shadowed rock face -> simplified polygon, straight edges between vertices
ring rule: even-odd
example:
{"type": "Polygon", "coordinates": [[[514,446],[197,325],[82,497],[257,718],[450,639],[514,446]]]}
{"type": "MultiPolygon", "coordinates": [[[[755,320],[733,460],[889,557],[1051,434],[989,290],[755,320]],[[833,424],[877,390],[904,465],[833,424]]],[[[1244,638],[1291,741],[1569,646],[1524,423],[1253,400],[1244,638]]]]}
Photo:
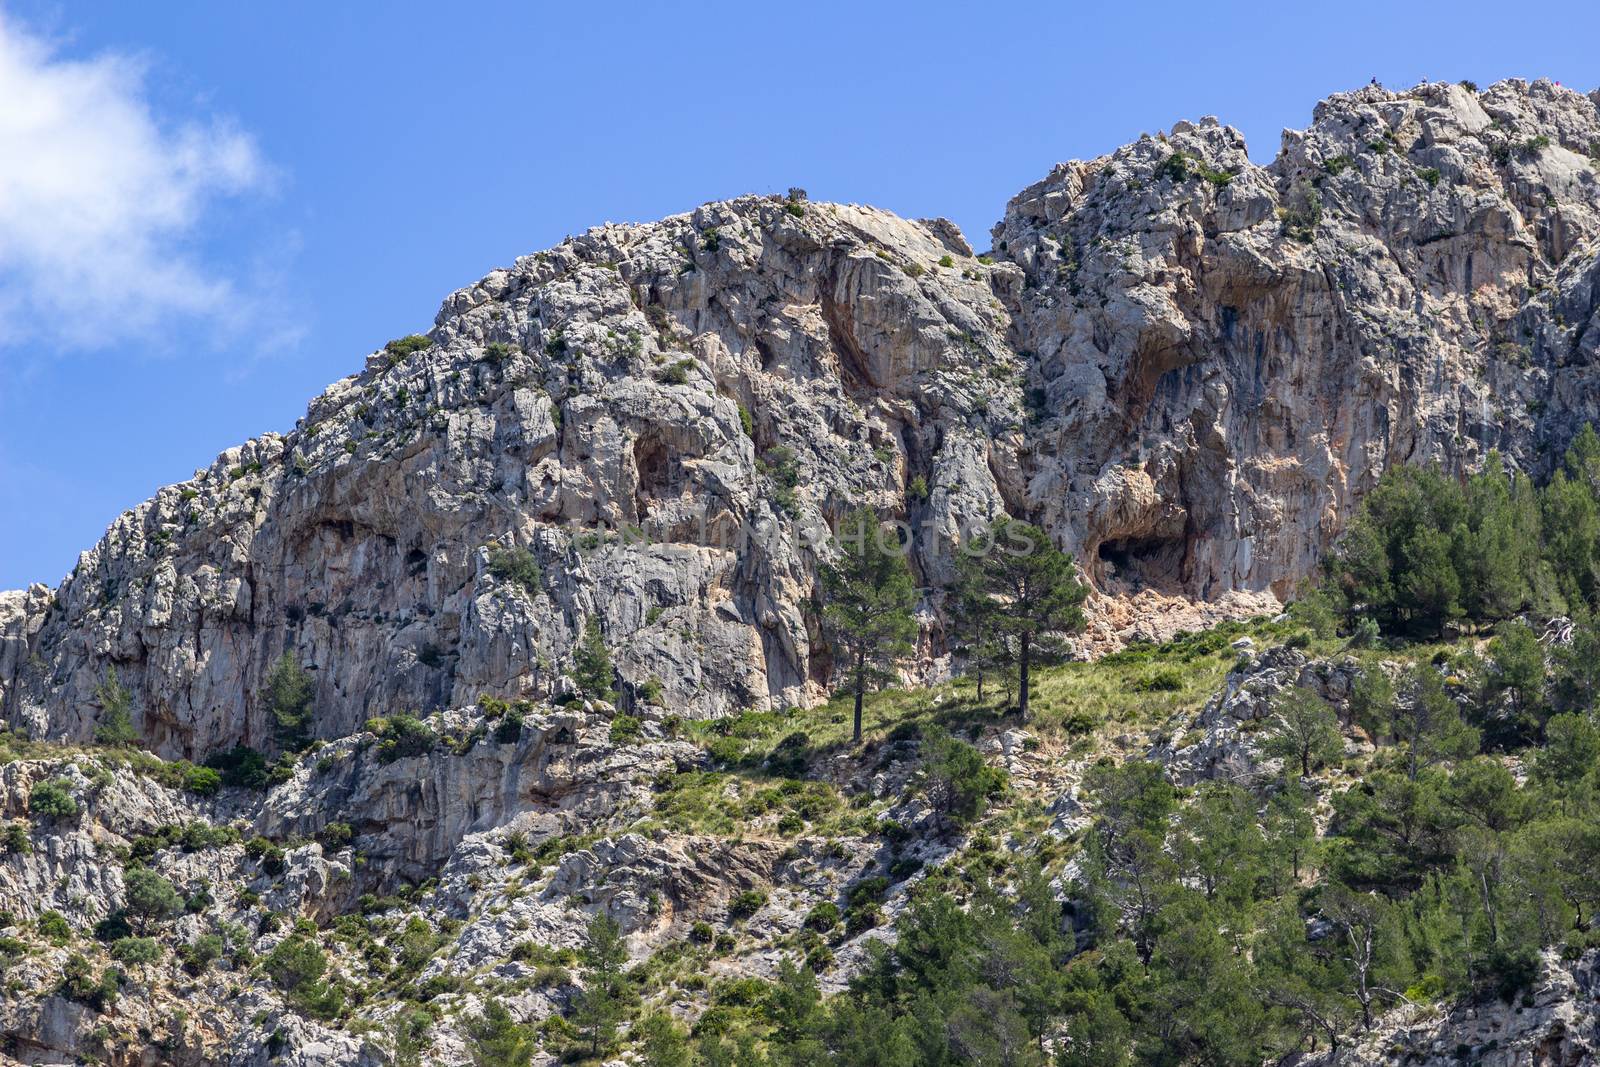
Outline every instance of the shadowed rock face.
{"type": "MultiPolygon", "coordinates": [[[[99,713],[94,691],[110,666],[133,692],[138,728],[160,754],[197,756],[238,742],[268,746],[272,727],[258,694],[270,662],[287,649],[315,673],[317,733],[342,737],[371,715],[551,691],[586,620],[598,618],[627,690],[658,680],[666,706],[693,716],[818,699],[831,671],[812,613],[816,556],[801,537],[862,503],[910,522],[918,579],[937,588],[960,532],[1004,511],[1041,523],[1080,557],[1102,596],[1085,650],[1220,613],[1262,610],[1305,575],[1386,463],[1434,461],[1466,469],[1495,447],[1536,473],[1599,406],[1590,365],[1600,344],[1596,103],[1548,83],[1504,82],[1480,93],[1436,84],[1397,94],[1371,88],[1325,100],[1269,167],[1252,166],[1237,132],[1206,119],[1087,163],[1066,163],[1011,201],[984,262],[946,221],[910,222],[870,208],[745,197],[646,225],[604,226],[490,275],[445,300],[424,351],[370,356],[362,373],[330,386],[291,433],[258,437],[119,518],[60,588],[0,594],[0,705],[7,721],[44,737],[86,737],[99,713]],[[493,576],[487,545],[526,546],[542,570],[536,589],[493,576]]],[[[939,595],[932,594],[916,674],[943,670],[939,595]]]]}

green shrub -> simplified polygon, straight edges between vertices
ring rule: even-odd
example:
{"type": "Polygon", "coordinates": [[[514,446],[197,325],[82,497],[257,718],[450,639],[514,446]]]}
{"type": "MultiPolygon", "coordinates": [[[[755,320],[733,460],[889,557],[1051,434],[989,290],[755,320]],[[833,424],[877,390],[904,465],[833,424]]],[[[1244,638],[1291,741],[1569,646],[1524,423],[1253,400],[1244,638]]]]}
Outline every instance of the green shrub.
{"type": "Polygon", "coordinates": [[[646,705],[659,707],[664,705],[664,685],[659,678],[651,677],[640,686],[638,692],[639,697],[646,705]]]}
{"type": "Polygon", "coordinates": [[[767,761],[767,767],[774,774],[790,778],[798,778],[804,774],[809,764],[810,746],[810,736],[802,731],[795,731],[785,736],[774,748],[767,761]]]}
{"type": "Polygon", "coordinates": [[[223,752],[214,753],[206,758],[205,765],[220,772],[222,785],[231,788],[264,789],[269,783],[269,770],[267,762],[262,753],[248,746],[240,745],[223,752]]]}
{"type": "Polygon", "coordinates": [[[614,745],[626,745],[637,741],[640,735],[641,727],[641,720],[634,716],[623,713],[619,713],[613,717],[610,727],[610,742],[614,745]]]}
{"type": "Polygon", "coordinates": [[[185,969],[192,974],[198,975],[207,970],[211,964],[221,957],[224,947],[223,938],[215,933],[199,936],[194,942],[179,947],[177,954],[185,969]]]}
{"type": "Polygon", "coordinates": [[[32,847],[28,827],[22,822],[12,822],[6,825],[3,835],[0,835],[0,848],[7,854],[26,855],[31,853],[32,847]]]}
{"type": "Polygon", "coordinates": [[[37,819],[65,819],[75,817],[78,812],[78,805],[70,792],[72,783],[68,779],[60,778],[36,784],[30,793],[28,803],[29,813],[37,819]]]}
{"type": "Polygon", "coordinates": [[[1210,167],[1202,158],[1177,149],[1156,168],[1154,175],[1157,180],[1168,179],[1176,183],[1181,183],[1192,177],[1199,177],[1219,187],[1228,184],[1237,175],[1233,172],[1216,170],[1210,167]]]}
{"type": "Polygon", "coordinates": [[[74,953],[68,957],[63,966],[61,983],[58,989],[60,995],[87,1005],[98,1011],[103,1010],[115,1002],[119,993],[122,980],[122,973],[113,968],[107,968],[96,978],[88,960],[80,954],[74,953]]]}
{"type": "Polygon", "coordinates": [[[512,709],[505,712],[498,722],[493,735],[496,743],[505,744],[519,742],[524,724],[524,717],[520,710],[512,709]]]}
{"type": "MultiPolygon", "coordinates": [[[[0,977],[11,966],[28,955],[29,947],[25,941],[14,937],[0,937],[0,977]]],[[[9,922],[3,925],[10,926],[9,922]]]]}
{"type": "Polygon", "coordinates": [[[162,950],[160,943],[154,939],[145,937],[128,937],[114,942],[110,947],[110,956],[118,962],[131,966],[143,966],[156,962],[161,958],[162,950]]]}
{"type": "Polygon", "coordinates": [[[532,550],[522,546],[503,547],[496,546],[489,549],[487,571],[498,580],[515,584],[531,594],[540,592],[541,572],[532,550]]]}
{"type": "Polygon", "coordinates": [[[183,771],[183,788],[187,791],[200,795],[213,795],[220,790],[222,783],[222,776],[217,770],[209,767],[197,767],[189,764],[183,771]]]}
{"type": "Polygon", "coordinates": [[[64,944],[71,940],[73,933],[71,926],[65,917],[60,912],[53,910],[46,910],[40,914],[35,924],[37,930],[39,934],[57,945],[64,944]]]}
{"type": "Polygon", "coordinates": [[[126,916],[125,912],[119,909],[97,922],[93,930],[93,935],[96,940],[106,943],[111,943],[121,939],[133,936],[134,931],[126,916]]]}
{"type": "Polygon", "coordinates": [[[853,937],[865,931],[876,927],[881,924],[883,917],[881,904],[873,900],[863,900],[859,902],[852,902],[846,910],[845,921],[847,935],[853,937]]]}
{"type": "Polygon", "coordinates": [[[1322,197],[1307,181],[1296,181],[1285,196],[1283,206],[1278,209],[1284,235],[1303,243],[1310,243],[1314,238],[1323,213],[1322,197]]]}
{"type": "Polygon", "coordinates": [[[1177,692],[1183,690],[1184,682],[1182,674],[1176,668],[1162,668],[1149,675],[1131,681],[1128,686],[1133,692],[1177,692]]]}
{"type": "Polygon", "coordinates": [[[259,861],[262,870],[266,873],[274,875],[282,873],[286,866],[286,852],[265,836],[257,835],[245,843],[246,856],[259,861]]]}
{"type": "Polygon", "coordinates": [[[959,824],[969,822],[981,815],[989,798],[1001,792],[1005,784],[1005,773],[987,765],[976,748],[936,727],[925,728],[922,742],[924,789],[934,810],[949,816],[959,824]]]}
{"type": "Polygon", "coordinates": [[[384,346],[384,350],[388,357],[391,365],[397,364],[412,354],[430,348],[434,343],[432,339],[423,335],[414,334],[390,341],[384,346]]]}
{"type": "Polygon", "coordinates": [[[751,889],[740,892],[731,899],[729,905],[729,915],[736,919],[749,917],[766,905],[768,897],[764,891],[757,889],[751,889]]]}
{"type": "Polygon", "coordinates": [[[804,925],[813,930],[824,933],[832,929],[839,923],[841,916],[838,906],[833,901],[824,901],[814,906],[807,914],[804,920],[804,925]]]}
{"type": "Polygon", "coordinates": [[[677,361],[668,367],[661,375],[661,381],[668,384],[683,385],[688,383],[690,371],[696,367],[695,361],[686,359],[677,361]]]}
{"type": "Polygon", "coordinates": [[[137,740],[138,736],[131,723],[131,694],[119,683],[114,667],[108,667],[105,680],[95,692],[101,706],[100,722],[93,733],[98,744],[113,746],[129,745],[137,740]]]}
{"type": "Polygon", "coordinates": [[[387,763],[400,759],[421,756],[430,751],[437,742],[438,738],[434,730],[421,720],[411,714],[399,714],[394,716],[369,720],[366,727],[378,736],[377,754],[380,762],[387,763]]]}

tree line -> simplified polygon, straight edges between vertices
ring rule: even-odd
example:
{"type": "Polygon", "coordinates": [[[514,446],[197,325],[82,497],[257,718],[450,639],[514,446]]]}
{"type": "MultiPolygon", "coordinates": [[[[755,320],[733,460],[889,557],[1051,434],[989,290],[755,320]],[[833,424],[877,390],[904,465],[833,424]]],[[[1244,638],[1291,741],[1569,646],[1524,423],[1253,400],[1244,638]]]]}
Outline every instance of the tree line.
{"type": "MultiPolygon", "coordinates": [[[[978,685],[978,699],[982,701],[984,681],[992,672],[1016,668],[1016,712],[1028,719],[1033,667],[1059,654],[1061,636],[1082,629],[1088,587],[1078,579],[1073,557],[1057,548],[1045,530],[1002,515],[956,550],[956,580],[948,590],[950,645],[961,654],[978,685]]],[[[824,596],[823,623],[854,700],[853,741],[861,742],[864,695],[870,687],[892,677],[894,665],[912,652],[918,628],[914,613],[920,599],[900,535],[867,509],[851,512],[840,526],[839,557],[820,566],[820,583],[824,596]]]]}
{"type": "Polygon", "coordinates": [[[1595,611],[1600,605],[1600,435],[1585,424],[1547,483],[1537,488],[1525,473],[1508,471],[1498,454],[1490,452],[1481,472],[1460,480],[1428,467],[1390,467],[1367,497],[1337,549],[1328,557],[1316,599],[1353,635],[1366,626],[1385,634],[1415,638],[1436,637],[1454,628],[1480,628],[1527,613],[1542,617],[1595,611]]]}

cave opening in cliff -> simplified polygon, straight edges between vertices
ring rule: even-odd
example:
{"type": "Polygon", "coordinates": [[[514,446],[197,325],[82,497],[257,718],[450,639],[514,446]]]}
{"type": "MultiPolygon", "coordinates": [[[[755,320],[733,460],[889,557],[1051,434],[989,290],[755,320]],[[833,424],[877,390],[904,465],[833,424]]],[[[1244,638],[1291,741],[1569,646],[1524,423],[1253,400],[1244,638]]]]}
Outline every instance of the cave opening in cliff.
{"type": "Polygon", "coordinates": [[[1181,593],[1183,588],[1182,570],[1186,547],[1182,537],[1137,536],[1107,539],[1097,546],[1096,555],[1099,562],[1099,574],[1110,592],[1134,593],[1146,589],[1173,595],[1181,593]]]}
{"type": "Polygon", "coordinates": [[[650,517],[654,504],[665,499],[670,495],[675,477],[675,463],[663,441],[652,435],[637,440],[634,445],[633,454],[636,477],[636,489],[635,510],[637,520],[641,522],[650,517]]]}

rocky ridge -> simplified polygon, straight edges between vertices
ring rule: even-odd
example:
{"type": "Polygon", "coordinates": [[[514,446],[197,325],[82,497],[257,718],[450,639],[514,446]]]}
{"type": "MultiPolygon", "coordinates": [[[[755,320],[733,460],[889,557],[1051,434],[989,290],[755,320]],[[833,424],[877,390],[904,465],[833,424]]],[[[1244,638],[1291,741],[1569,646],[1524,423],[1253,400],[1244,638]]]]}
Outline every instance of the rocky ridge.
{"type": "MultiPolygon", "coordinates": [[[[859,502],[906,521],[925,598],[912,682],[948,674],[940,589],[959,538],[1001,511],[1037,521],[1077,555],[1097,594],[1083,654],[1279,607],[1387,463],[1430,461],[1465,470],[1494,448],[1535,473],[1597,410],[1592,368],[1600,338],[1600,125],[1595,100],[1548,82],[1361,90],[1325,100],[1268,167],[1251,164],[1238,133],[1208,118],[1056,170],[1012,200],[983,257],[948,223],[791,198],[743,197],[647,225],[607,225],[494,273],[447,298],[427,336],[393,343],[314,401],[295,430],[251,440],[121,517],[60,587],[0,593],[0,704],[17,758],[0,766],[0,814],[20,821],[39,783],[60,783],[80,814],[32,828],[0,865],[1,938],[56,912],[71,933],[21,950],[5,972],[4,1054],[23,1061],[387,1063],[398,1006],[376,991],[366,1030],[307,1018],[250,968],[304,925],[326,932],[336,971],[379,991],[395,959],[449,1007],[430,1056],[463,1063],[462,1018],[494,987],[529,1021],[558,1017],[574,993],[567,955],[596,911],[617,918],[641,962],[712,932],[714,979],[767,975],[803,938],[811,910],[881,876],[878,919],[892,918],[918,869],[970,844],[938,821],[919,792],[914,743],[840,757],[808,772],[809,791],[769,798],[750,782],[724,780],[684,720],[767,714],[786,724],[825,698],[833,668],[813,610],[822,529],[859,502]],[[314,673],[316,749],[283,765],[271,790],[198,793],[79,744],[93,735],[108,668],[130,689],[136,730],[157,756],[198,760],[236,745],[273,746],[262,680],[284,650],[314,673]],[[56,987],[90,930],[125,901],[122,860],[134,852],[202,902],[172,924],[173,947],[224,929],[221,969],[132,968],[114,1020],[56,987]],[[588,621],[599,622],[622,682],[621,706],[567,704],[573,648],[588,621]],[[413,710],[428,716],[427,752],[389,755],[367,720],[413,710]],[[495,559],[524,548],[538,574],[511,578],[495,559]],[[739,811],[730,824],[687,806],[739,811]]],[[[1216,698],[1170,730],[1097,740],[1096,754],[1152,754],[1185,782],[1256,773],[1248,728],[1275,687],[1309,681],[1337,704],[1348,670],[1275,648],[1228,676],[1216,698]]],[[[1059,844],[1081,826],[1071,799],[1089,753],[995,729],[979,747],[1049,810],[1059,844]]],[[[1505,1063],[1536,1047],[1576,1063],[1595,1022],[1581,998],[1588,964],[1549,959],[1537,1019],[1503,1020],[1505,1063]]],[[[1441,1057],[1481,1023],[1407,1015],[1363,1045],[1364,1062],[1385,1062],[1396,1043],[1441,1057]]],[[[825,982],[838,989],[885,929],[830,930],[825,982]]],[[[681,1011],[702,1011],[705,987],[680,974],[681,1011]]]]}
{"type": "Polygon", "coordinates": [[[1081,558],[1100,595],[1086,650],[1262,610],[1289,594],[1387,463],[1432,461],[1466,469],[1493,447],[1536,472],[1596,410],[1591,369],[1600,338],[1595,164],[1600,128],[1592,98],[1545,82],[1506,81],[1478,92],[1436,83],[1397,93],[1371,87],[1325,100],[1269,166],[1253,165],[1237,132],[1208,118],[1087,162],[1065,164],[1013,199],[982,257],[945,221],[910,222],[871,208],[749,196],[646,225],[606,225],[494,273],[446,299],[427,338],[392,345],[315,400],[293,432],[255,439],[119,518],[61,587],[0,594],[0,705],[7,721],[40,736],[84,738],[96,715],[94,689],[112,665],[137,696],[142,736],[161,754],[196,756],[270,734],[256,695],[267,666],[286,648],[316,670],[318,731],[343,737],[371,714],[554,692],[584,620],[599,619],[631,689],[655,682],[685,715],[815,703],[832,669],[811,617],[818,531],[854,503],[869,503],[912,526],[917,575],[930,589],[915,677],[946,671],[938,592],[959,536],[1002,510],[1039,522],[1081,558]],[[533,589],[495,579],[487,545],[525,546],[542,569],[533,589]]]}

